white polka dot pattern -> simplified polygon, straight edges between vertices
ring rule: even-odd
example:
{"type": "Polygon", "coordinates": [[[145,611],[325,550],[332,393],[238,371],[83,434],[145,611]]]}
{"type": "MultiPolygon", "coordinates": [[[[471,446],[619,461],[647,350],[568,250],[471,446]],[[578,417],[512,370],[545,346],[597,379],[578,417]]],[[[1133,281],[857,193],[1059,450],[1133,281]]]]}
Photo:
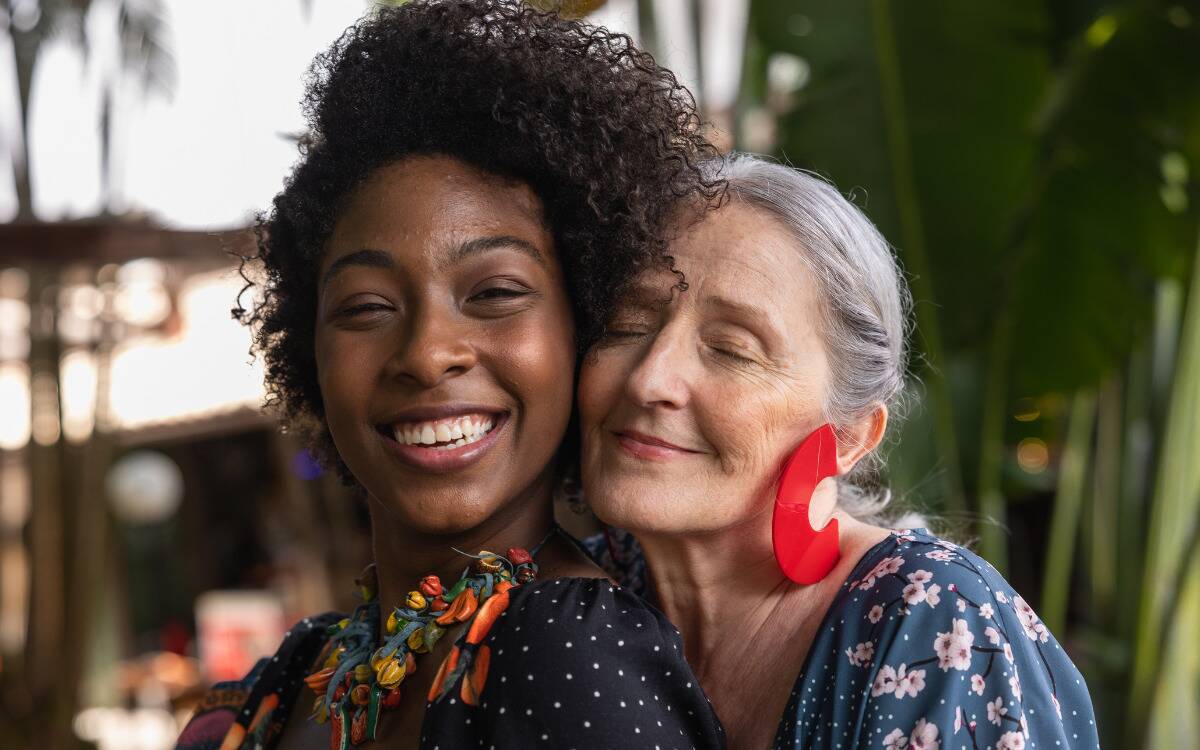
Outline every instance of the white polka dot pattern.
{"type": "Polygon", "coordinates": [[[489,674],[478,708],[443,701],[428,707],[421,747],[568,748],[660,748],[664,750],[695,750],[724,747],[723,730],[682,655],[682,642],[677,631],[661,614],[627,591],[603,579],[564,578],[535,582],[515,590],[509,607],[484,641],[493,650],[489,674]]]}

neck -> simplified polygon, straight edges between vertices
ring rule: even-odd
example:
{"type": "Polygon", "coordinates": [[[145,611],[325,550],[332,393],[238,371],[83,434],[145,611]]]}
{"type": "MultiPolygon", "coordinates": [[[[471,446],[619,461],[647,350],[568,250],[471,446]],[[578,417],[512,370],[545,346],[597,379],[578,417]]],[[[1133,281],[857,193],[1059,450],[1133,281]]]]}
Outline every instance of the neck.
{"type": "Polygon", "coordinates": [[[530,550],[547,535],[553,524],[552,491],[554,475],[549,469],[527,489],[501,506],[499,511],[472,528],[443,534],[425,533],[400,521],[372,496],[368,498],[372,524],[374,558],[378,579],[382,618],[403,600],[409,591],[415,589],[420,578],[430,574],[437,574],[447,589],[456,583],[471,560],[456,550],[473,555],[484,549],[503,555],[512,546],[530,550]]]}
{"type": "Polygon", "coordinates": [[[738,526],[709,533],[677,535],[636,534],[646,557],[649,578],[659,607],[683,634],[687,660],[701,680],[708,669],[719,669],[720,655],[731,648],[730,632],[738,632],[750,637],[733,639],[751,648],[754,641],[753,635],[762,629],[788,594],[796,589],[779,570],[773,554],[770,535],[770,506],[764,514],[757,515],[738,526]]]}

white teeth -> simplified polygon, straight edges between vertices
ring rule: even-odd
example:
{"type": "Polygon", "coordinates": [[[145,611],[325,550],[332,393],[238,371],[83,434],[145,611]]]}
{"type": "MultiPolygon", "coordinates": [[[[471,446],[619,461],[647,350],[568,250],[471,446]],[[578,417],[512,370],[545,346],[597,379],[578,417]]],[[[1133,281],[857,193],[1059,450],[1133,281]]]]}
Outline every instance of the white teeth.
{"type": "Polygon", "coordinates": [[[459,447],[476,442],[484,437],[494,426],[494,420],[490,417],[482,415],[478,417],[463,417],[443,421],[396,425],[393,429],[393,437],[397,442],[407,445],[422,445],[440,449],[459,447]]]}

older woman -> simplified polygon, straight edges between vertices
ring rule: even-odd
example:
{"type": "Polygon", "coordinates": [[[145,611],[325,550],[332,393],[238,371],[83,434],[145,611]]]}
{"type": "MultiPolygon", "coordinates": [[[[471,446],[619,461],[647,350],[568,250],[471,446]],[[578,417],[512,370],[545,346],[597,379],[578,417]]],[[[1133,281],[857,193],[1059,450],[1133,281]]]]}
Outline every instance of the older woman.
{"type": "Polygon", "coordinates": [[[730,185],[731,201],[699,222],[684,222],[669,250],[678,273],[646,272],[584,364],[579,388],[585,495],[601,520],[633,533],[644,552],[649,595],[682,631],[687,658],[725,726],[730,747],[1049,748],[1097,746],[1096,729],[1086,688],[1076,668],[1023,599],[982,558],[922,530],[890,530],[870,521],[882,507],[855,478],[869,469],[904,381],[908,295],[888,245],[865,216],[824,181],[788,168],[743,155],[717,166],[730,185]]]}

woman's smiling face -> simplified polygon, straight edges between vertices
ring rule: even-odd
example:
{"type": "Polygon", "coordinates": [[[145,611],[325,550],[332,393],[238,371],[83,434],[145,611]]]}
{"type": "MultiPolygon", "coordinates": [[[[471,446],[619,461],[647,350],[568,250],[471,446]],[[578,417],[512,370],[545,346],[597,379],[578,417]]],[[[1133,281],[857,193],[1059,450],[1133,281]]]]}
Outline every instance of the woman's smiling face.
{"type": "Polygon", "coordinates": [[[526,185],[488,174],[449,157],[420,155],[374,171],[350,196],[328,241],[319,272],[315,352],[326,421],[340,457],[362,485],[397,520],[426,533],[455,533],[476,527],[554,473],[552,463],[570,417],[575,346],[572,315],[551,233],[545,222],[541,202],[526,185]]]}
{"type": "Polygon", "coordinates": [[[636,532],[667,533],[708,532],[730,527],[771,508],[765,500],[787,455],[804,437],[823,423],[823,401],[829,379],[829,365],[819,329],[819,291],[794,238],[776,221],[736,201],[711,214],[673,241],[668,251],[689,284],[686,292],[670,291],[677,278],[665,272],[647,273],[610,325],[610,336],[584,358],[579,388],[585,497],[602,520],[636,532]]]}

